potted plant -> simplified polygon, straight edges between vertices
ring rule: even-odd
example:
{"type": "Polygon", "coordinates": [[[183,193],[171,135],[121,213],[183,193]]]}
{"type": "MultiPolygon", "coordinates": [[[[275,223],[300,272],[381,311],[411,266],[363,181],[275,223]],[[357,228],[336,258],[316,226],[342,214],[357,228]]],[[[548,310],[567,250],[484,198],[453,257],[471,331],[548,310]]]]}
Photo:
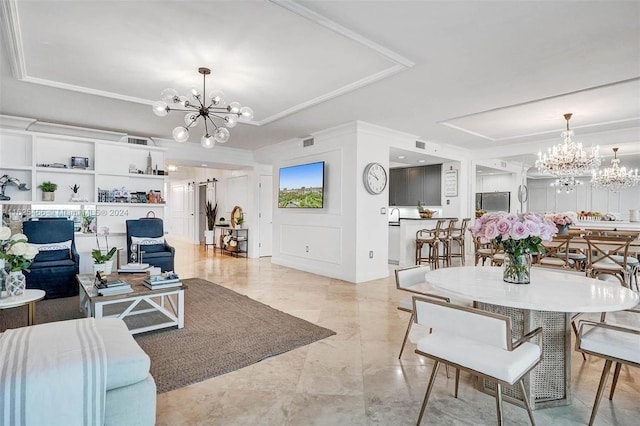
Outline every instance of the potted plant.
{"type": "Polygon", "coordinates": [[[205,245],[214,244],[215,233],[214,228],[218,208],[217,201],[214,207],[211,202],[207,201],[205,208],[205,212],[207,223],[207,229],[204,234],[205,234],[205,245]]]}
{"type": "Polygon", "coordinates": [[[43,195],[42,196],[42,200],[45,201],[54,201],[55,199],[55,192],[57,189],[58,185],[52,182],[48,181],[44,181],[37,187],[42,190],[43,195]]]}
{"type": "Polygon", "coordinates": [[[418,201],[417,209],[421,218],[432,218],[434,211],[431,210],[427,208],[423,205],[421,201],[418,201]]]}
{"type": "Polygon", "coordinates": [[[104,271],[107,275],[111,274],[112,270],[113,263],[112,256],[117,252],[117,247],[112,247],[110,250],[108,246],[108,241],[109,227],[102,227],[102,234],[105,238],[106,248],[106,252],[103,252],[100,246],[98,236],[100,235],[96,232],[96,241],[98,248],[91,251],[94,262],[94,274],[100,271],[104,271]]]}
{"type": "Polygon", "coordinates": [[[242,226],[244,222],[244,216],[242,212],[240,215],[240,216],[235,219],[236,225],[240,228],[244,227],[242,226]]]}

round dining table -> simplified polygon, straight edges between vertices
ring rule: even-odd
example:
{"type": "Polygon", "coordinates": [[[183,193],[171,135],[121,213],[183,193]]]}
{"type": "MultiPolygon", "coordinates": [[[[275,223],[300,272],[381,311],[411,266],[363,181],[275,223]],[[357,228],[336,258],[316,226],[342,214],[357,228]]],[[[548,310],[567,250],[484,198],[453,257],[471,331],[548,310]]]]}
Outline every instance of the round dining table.
{"type": "MultiPolygon", "coordinates": [[[[561,270],[537,267],[531,268],[531,284],[515,284],[503,282],[502,267],[474,266],[464,266],[438,269],[425,273],[426,284],[446,294],[472,299],[477,308],[505,315],[511,318],[513,336],[514,340],[538,327],[543,327],[542,340],[543,360],[531,373],[524,382],[533,409],[571,404],[571,322],[574,313],[622,311],[640,304],[640,296],[636,292],[621,286],[618,281],[604,281],[561,270]]],[[[505,400],[523,400],[519,389],[511,389],[504,387],[505,400]]],[[[492,394],[494,387],[490,382],[484,382],[481,386],[482,390],[492,394]]]]}

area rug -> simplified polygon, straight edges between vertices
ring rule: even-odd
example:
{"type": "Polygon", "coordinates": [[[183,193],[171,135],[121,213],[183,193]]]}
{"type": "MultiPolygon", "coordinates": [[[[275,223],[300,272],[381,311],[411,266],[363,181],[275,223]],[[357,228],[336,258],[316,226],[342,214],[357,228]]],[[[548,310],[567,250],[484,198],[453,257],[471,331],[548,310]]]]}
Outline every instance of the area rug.
{"type": "MultiPolygon", "coordinates": [[[[227,373],[335,334],[334,332],[285,313],[233,291],[202,279],[195,278],[183,280],[188,287],[185,293],[185,327],[181,329],[166,329],[135,335],[135,339],[151,358],[151,373],[155,380],[159,394],[227,373]]],[[[36,312],[37,323],[79,318],[78,297],[39,301],[36,312]]],[[[16,309],[0,311],[0,329],[26,325],[26,309],[16,309]]]]}

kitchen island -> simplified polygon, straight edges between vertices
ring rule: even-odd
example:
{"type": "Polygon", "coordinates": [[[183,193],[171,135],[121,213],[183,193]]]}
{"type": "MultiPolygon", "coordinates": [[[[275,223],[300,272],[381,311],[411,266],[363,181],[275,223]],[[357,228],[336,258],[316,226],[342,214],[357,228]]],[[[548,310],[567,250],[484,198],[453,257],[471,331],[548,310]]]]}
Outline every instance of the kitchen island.
{"type": "Polygon", "coordinates": [[[433,218],[429,219],[413,218],[402,218],[396,222],[389,222],[389,263],[396,264],[401,268],[415,265],[415,242],[417,230],[425,229],[434,229],[438,219],[453,219],[449,217],[444,218],[433,218]]]}

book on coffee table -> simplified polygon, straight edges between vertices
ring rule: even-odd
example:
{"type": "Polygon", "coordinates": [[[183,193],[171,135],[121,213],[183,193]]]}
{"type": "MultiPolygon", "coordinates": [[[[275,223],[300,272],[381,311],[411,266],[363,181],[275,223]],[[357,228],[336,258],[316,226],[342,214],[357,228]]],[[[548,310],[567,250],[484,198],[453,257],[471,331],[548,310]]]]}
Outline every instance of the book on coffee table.
{"type": "Polygon", "coordinates": [[[118,272],[127,273],[143,273],[147,271],[150,267],[150,264],[146,263],[129,263],[125,265],[122,265],[118,270],[118,272]]]}

